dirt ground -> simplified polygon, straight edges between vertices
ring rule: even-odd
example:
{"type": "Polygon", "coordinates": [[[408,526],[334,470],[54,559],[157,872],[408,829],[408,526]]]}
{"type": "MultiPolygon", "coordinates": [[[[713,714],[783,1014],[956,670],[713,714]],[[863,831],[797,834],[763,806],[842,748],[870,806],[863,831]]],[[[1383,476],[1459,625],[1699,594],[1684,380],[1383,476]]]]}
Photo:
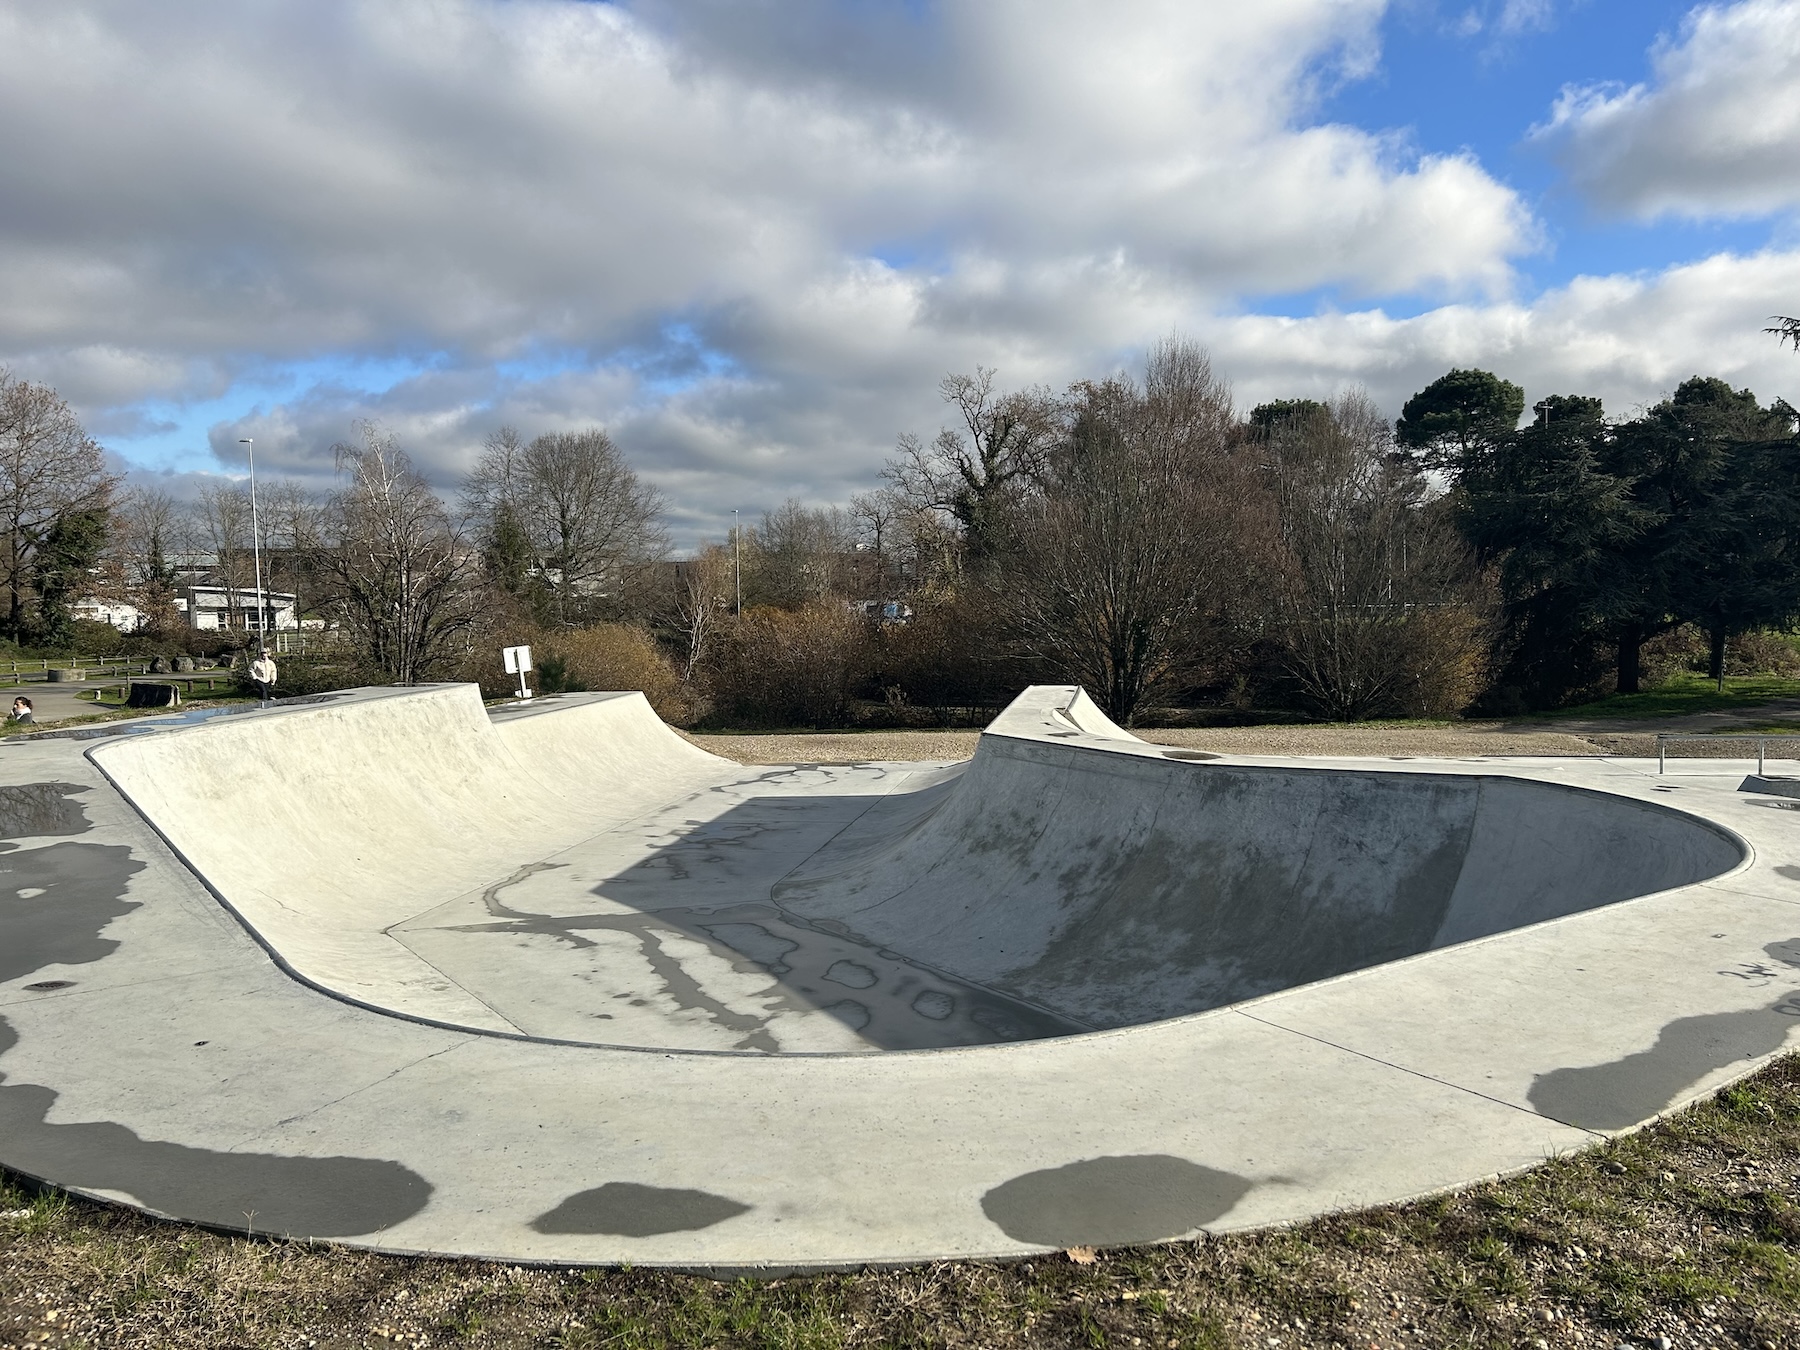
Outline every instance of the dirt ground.
{"type": "MultiPolygon", "coordinates": [[[[1148,729],[1135,733],[1151,743],[1227,754],[1391,757],[1560,756],[1629,753],[1654,754],[1654,742],[1649,736],[1607,737],[1605,741],[1645,741],[1649,749],[1615,750],[1599,738],[1536,730],[1515,730],[1498,721],[1436,724],[1347,726],[1335,725],[1184,729],[1148,729]]],[[[689,736],[705,749],[746,764],[819,763],[966,759],[974,753],[978,731],[900,731],[689,736]]]]}

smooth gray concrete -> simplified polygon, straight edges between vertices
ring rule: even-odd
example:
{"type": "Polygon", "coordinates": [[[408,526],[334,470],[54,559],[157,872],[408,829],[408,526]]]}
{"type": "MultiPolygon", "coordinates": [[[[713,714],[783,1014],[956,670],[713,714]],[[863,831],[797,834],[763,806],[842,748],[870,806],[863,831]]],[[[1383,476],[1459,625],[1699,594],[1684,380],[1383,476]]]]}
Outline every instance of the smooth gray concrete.
{"type": "Polygon", "coordinates": [[[637,696],[575,698],[484,716],[471,690],[370,691],[149,734],[9,743],[0,750],[0,1162],[59,1184],[204,1222],[374,1245],[547,1261],[786,1267],[1011,1253],[1286,1221],[1333,1208],[1399,1199],[1518,1168],[1690,1101],[1781,1051],[1800,1012],[1800,859],[1790,801],[1738,793],[1742,762],[1687,761],[1664,779],[1639,762],[1177,760],[1114,729],[1072,690],[1032,690],[993,727],[970,765],[747,769],[705,755],[657,725],[637,696]]]}

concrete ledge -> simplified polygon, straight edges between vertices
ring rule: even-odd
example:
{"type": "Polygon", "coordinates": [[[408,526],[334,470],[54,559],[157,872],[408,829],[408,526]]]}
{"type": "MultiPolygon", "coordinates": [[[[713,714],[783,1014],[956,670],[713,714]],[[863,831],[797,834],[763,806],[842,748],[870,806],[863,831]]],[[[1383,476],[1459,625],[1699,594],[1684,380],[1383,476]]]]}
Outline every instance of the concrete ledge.
{"type": "Polygon", "coordinates": [[[1790,777],[1765,776],[1753,774],[1745,777],[1738,790],[1744,792],[1758,793],[1793,798],[1800,798],[1800,778],[1790,777]]]}

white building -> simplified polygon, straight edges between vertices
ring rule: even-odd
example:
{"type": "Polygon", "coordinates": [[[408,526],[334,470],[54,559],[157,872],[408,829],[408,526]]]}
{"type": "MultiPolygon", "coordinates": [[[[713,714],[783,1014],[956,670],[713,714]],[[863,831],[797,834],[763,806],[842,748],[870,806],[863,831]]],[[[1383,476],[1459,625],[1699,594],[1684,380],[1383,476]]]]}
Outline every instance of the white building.
{"type": "Polygon", "coordinates": [[[126,602],[105,600],[90,597],[77,602],[70,609],[74,618],[107,623],[121,632],[134,632],[144,625],[148,616],[135,606],[126,602]]]}
{"type": "Polygon", "coordinates": [[[295,594],[264,590],[262,594],[264,610],[263,623],[257,623],[255,588],[228,588],[221,586],[193,586],[186,589],[175,601],[176,608],[184,613],[190,627],[196,630],[247,629],[254,631],[281,631],[299,628],[295,594]]]}

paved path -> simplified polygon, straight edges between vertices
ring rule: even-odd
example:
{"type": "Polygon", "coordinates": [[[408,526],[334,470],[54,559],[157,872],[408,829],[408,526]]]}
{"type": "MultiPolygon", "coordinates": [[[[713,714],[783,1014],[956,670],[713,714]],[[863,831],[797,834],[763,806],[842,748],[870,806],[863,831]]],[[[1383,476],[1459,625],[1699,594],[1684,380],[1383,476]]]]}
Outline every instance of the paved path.
{"type": "Polygon", "coordinates": [[[744,770],[677,741],[633,698],[578,696],[485,715],[471,688],[362,692],[165,731],[0,745],[0,1076],[0,1162],[64,1186],[227,1227],[514,1260],[769,1269],[1008,1254],[1281,1222],[1468,1183],[1635,1126],[1753,1069],[1787,1046],[1800,1006],[1800,840],[1785,800],[1738,793],[1730,765],[1688,761],[1660,780],[1639,763],[1547,758],[1459,761],[1200,759],[1125,737],[1068,690],[1033,690],[996,724],[969,765],[744,770]],[[1021,1026],[1024,1010],[1099,1030],[1021,1026]],[[883,1053],[931,1024],[936,1047],[883,1053]]]}

